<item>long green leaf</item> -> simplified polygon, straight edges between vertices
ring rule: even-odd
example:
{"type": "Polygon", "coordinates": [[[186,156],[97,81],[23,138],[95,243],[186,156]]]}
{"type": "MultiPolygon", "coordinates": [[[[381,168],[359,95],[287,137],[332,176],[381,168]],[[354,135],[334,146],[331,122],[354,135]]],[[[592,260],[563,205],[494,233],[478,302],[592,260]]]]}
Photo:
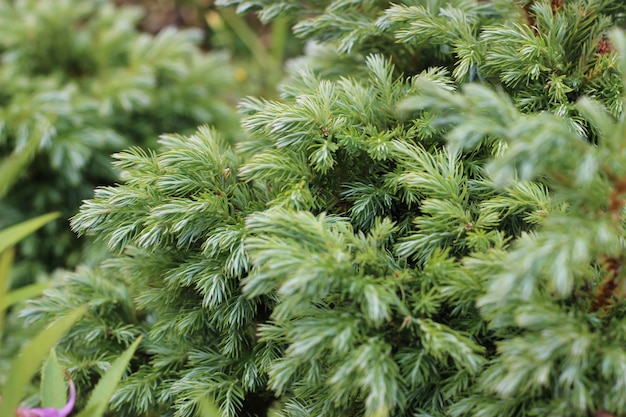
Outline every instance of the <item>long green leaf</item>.
{"type": "Polygon", "coordinates": [[[220,15],[231,28],[240,41],[245,45],[260,67],[267,71],[271,74],[273,64],[272,58],[268,53],[267,49],[256,34],[246,22],[244,18],[237,14],[237,12],[231,9],[225,8],[220,10],[220,15]]]}
{"type": "Polygon", "coordinates": [[[0,252],[0,293],[3,294],[8,290],[10,270],[13,262],[14,254],[14,250],[10,249],[0,252]]]}
{"type": "Polygon", "coordinates": [[[13,246],[22,239],[60,215],[56,212],[47,214],[19,223],[16,225],[0,230],[0,252],[2,252],[8,248],[13,246]]]}
{"type": "Polygon", "coordinates": [[[65,385],[64,372],[58,362],[55,349],[52,349],[42,370],[42,376],[40,388],[41,392],[41,403],[42,407],[47,407],[60,409],[63,408],[67,401],[67,395],[65,385]]]}
{"type": "MultiPolygon", "coordinates": [[[[13,249],[9,249],[2,252],[0,252],[0,306],[4,305],[6,302],[6,292],[8,288],[9,282],[9,275],[12,263],[13,263],[14,251],[13,249]]],[[[4,322],[4,309],[0,307],[0,336],[3,334],[4,322]]],[[[2,345],[2,337],[0,338],[0,349],[2,345]]]]}
{"type": "Polygon", "coordinates": [[[8,156],[1,161],[0,162],[0,198],[3,197],[17,180],[24,169],[30,162],[35,154],[36,149],[39,145],[38,141],[30,141],[26,147],[20,151],[8,156]]]}
{"type": "Polygon", "coordinates": [[[50,282],[43,282],[29,285],[12,291],[5,295],[3,302],[0,298],[0,310],[5,310],[13,305],[18,303],[35,297],[39,295],[46,289],[50,287],[50,282]]]}
{"type": "Polygon", "coordinates": [[[222,415],[218,408],[211,402],[205,398],[200,398],[198,402],[199,408],[197,415],[197,417],[222,417],[222,415]]]}
{"type": "Polygon", "coordinates": [[[33,377],[39,369],[41,364],[49,353],[51,349],[86,311],[86,306],[83,306],[57,322],[43,330],[27,343],[21,350],[17,358],[13,360],[2,395],[3,400],[0,406],[0,416],[10,416],[14,415],[14,411],[17,407],[26,388],[30,383],[33,377]]]}
{"type": "Polygon", "coordinates": [[[107,372],[100,380],[94,389],[88,402],[85,408],[79,413],[77,417],[101,417],[105,412],[110,400],[119,381],[123,375],[134,353],[142,338],[141,335],[120,357],[115,360],[107,372]]]}

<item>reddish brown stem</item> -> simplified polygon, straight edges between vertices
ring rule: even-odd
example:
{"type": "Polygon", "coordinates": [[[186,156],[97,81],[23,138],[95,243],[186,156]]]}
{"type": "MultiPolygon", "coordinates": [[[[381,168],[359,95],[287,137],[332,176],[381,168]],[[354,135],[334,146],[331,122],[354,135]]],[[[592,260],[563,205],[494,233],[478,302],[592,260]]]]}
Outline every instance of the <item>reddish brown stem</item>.
{"type": "Polygon", "coordinates": [[[608,274],[598,288],[591,307],[591,311],[594,312],[606,308],[611,298],[613,297],[618,286],[618,282],[617,278],[621,270],[621,259],[602,256],[600,260],[603,264],[608,274]]]}

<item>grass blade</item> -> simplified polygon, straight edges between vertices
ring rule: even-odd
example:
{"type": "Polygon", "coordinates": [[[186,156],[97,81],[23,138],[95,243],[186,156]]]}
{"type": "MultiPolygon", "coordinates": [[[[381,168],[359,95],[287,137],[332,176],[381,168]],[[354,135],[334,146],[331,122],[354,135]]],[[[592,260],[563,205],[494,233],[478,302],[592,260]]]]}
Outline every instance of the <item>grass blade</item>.
{"type": "Polygon", "coordinates": [[[2,252],[8,248],[13,246],[25,237],[59,216],[59,213],[50,213],[16,224],[18,225],[11,226],[0,231],[0,252],[2,252]]]}
{"type": "Polygon", "coordinates": [[[26,167],[31,161],[39,144],[39,141],[30,141],[25,148],[18,152],[12,154],[0,161],[0,199],[4,196],[24,171],[26,167]]]}
{"type": "Polygon", "coordinates": [[[134,353],[142,338],[141,335],[120,357],[115,360],[107,372],[102,377],[94,389],[86,406],[76,417],[101,417],[105,412],[110,400],[119,381],[123,375],[134,353]]]}
{"type": "MultiPolygon", "coordinates": [[[[4,334],[3,333],[4,323],[4,317],[5,311],[2,307],[6,302],[7,295],[6,292],[8,290],[9,282],[9,276],[11,267],[13,262],[14,255],[14,251],[12,248],[0,253],[0,335],[4,334]]],[[[0,349],[2,345],[2,337],[0,337],[0,349]]]]}
{"type": "Polygon", "coordinates": [[[46,289],[50,287],[50,282],[43,282],[29,285],[12,291],[5,295],[4,300],[0,300],[0,310],[5,310],[14,305],[21,302],[38,296],[46,289]]]}
{"type": "Polygon", "coordinates": [[[2,403],[0,403],[0,416],[9,416],[13,415],[17,407],[26,388],[30,383],[32,379],[39,369],[41,364],[49,353],[51,349],[86,311],[86,306],[82,306],[66,317],[62,318],[40,332],[21,349],[19,355],[12,362],[7,381],[2,392],[2,403]]]}
{"type": "Polygon", "coordinates": [[[222,415],[218,408],[211,402],[205,398],[201,398],[198,402],[199,409],[196,417],[222,417],[222,415]]]}
{"type": "Polygon", "coordinates": [[[56,351],[52,349],[42,370],[41,391],[41,406],[55,408],[59,409],[63,408],[67,401],[66,387],[63,370],[57,361],[56,351]]]}

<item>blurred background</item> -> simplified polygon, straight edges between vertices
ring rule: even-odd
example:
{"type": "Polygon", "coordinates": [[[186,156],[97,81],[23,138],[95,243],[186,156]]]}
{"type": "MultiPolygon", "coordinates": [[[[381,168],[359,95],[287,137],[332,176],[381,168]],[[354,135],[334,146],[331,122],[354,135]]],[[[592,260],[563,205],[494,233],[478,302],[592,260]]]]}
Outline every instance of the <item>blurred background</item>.
{"type": "Polygon", "coordinates": [[[87,241],[78,241],[69,228],[67,219],[75,214],[81,201],[92,196],[92,188],[115,183],[118,174],[111,168],[110,155],[133,145],[152,149],[162,133],[188,133],[200,124],[211,124],[235,139],[240,133],[235,107],[239,99],[246,95],[273,97],[286,58],[299,54],[300,45],[289,33],[286,22],[278,21],[269,26],[261,24],[252,12],[242,16],[227,8],[216,8],[214,2],[205,0],[84,0],[18,1],[0,0],[0,156],[23,152],[31,153],[11,188],[0,202],[0,229],[50,211],[60,211],[61,217],[18,244],[12,286],[20,286],[42,278],[57,268],[72,268],[82,262],[94,263],[102,257],[101,248],[87,241]]]}

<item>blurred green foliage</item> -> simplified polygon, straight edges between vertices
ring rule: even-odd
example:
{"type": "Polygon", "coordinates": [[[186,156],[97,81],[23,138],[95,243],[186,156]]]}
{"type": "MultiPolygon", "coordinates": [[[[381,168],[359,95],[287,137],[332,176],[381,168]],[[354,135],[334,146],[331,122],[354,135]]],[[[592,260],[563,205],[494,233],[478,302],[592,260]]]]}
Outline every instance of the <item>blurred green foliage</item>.
{"type": "Polygon", "coordinates": [[[116,7],[111,1],[99,0],[8,1],[0,0],[0,154],[8,154],[34,145],[36,149],[31,162],[12,190],[0,204],[0,228],[49,211],[61,211],[61,219],[48,225],[35,237],[26,239],[18,248],[16,269],[19,285],[32,280],[39,272],[48,272],[57,267],[71,267],[88,258],[68,227],[66,219],[75,213],[81,201],[91,196],[94,186],[112,184],[119,177],[110,165],[109,154],[132,145],[150,147],[163,132],[186,132],[200,124],[209,123],[232,136],[238,135],[238,122],[231,108],[238,98],[238,91],[227,55],[202,52],[198,46],[204,36],[200,30],[165,28],[155,35],[140,32],[137,27],[142,17],[142,9],[135,7],[116,7]]]}

